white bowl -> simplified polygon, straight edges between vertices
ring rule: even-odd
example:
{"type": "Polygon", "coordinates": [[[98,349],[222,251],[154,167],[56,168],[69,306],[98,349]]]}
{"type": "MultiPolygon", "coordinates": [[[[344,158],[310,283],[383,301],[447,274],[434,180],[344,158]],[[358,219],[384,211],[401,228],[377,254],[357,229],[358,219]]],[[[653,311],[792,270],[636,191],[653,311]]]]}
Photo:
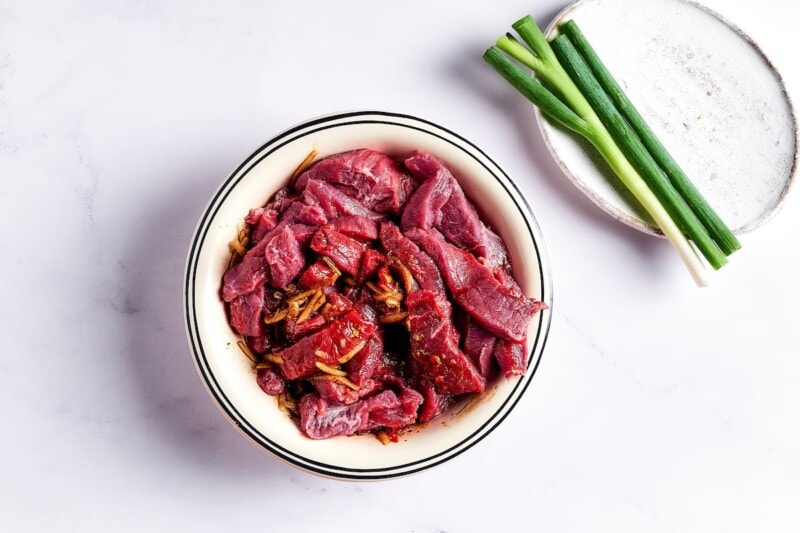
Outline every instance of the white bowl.
{"type": "Polygon", "coordinates": [[[550,272],[540,229],[525,199],[510,178],[483,151],[459,135],[426,120],[394,113],[366,111],[337,114],[310,120],[278,134],[247,158],[222,184],[203,213],[191,243],[187,264],[184,299],[187,333],[199,373],[211,396],[233,424],[256,445],[294,466],[324,476],[348,479],[382,479],[411,474],[445,462],[473,446],[500,424],[517,403],[531,381],[540,359],[550,325],[550,309],[537,314],[529,329],[530,366],[524,375],[509,381],[501,378],[487,387],[487,392],[474,399],[460,402],[442,416],[403,435],[400,442],[384,446],[372,435],[341,437],[319,441],[306,438],[291,419],[278,409],[275,399],[265,394],[257,385],[251,363],[237,348],[238,337],[229,327],[219,291],[229,254],[227,245],[250,208],[261,205],[287,183],[292,171],[313,148],[319,151],[319,157],[365,146],[399,156],[418,148],[444,159],[491,226],[503,237],[513,260],[514,275],[526,293],[553,306],[550,272]]]}

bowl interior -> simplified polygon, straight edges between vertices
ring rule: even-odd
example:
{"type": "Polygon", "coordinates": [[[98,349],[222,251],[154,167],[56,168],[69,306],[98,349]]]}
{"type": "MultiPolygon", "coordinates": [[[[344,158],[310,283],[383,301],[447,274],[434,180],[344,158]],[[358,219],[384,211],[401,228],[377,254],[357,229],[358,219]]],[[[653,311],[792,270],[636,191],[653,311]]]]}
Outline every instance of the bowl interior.
{"type": "Polygon", "coordinates": [[[431,152],[446,162],[489,224],[504,238],[512,258],[515,276],[526,293],[550,304],[549,273],[538,229],[522,197],[496,165],[472,145],[448,131],[410,117],[381,117],[380,121],[363,114],[355,117],[335,116],[288,130],[253,154],[228,179],[211,202],[197,230],[190,255],[187,282],[187,313],[190,337],[200,372],[213,397],[234,423],[261,446],[296,465],[322,474],[345,477],[382,477],[401,474],[440,462],[476,442],[505,416],[524,389],[538,361],[549,320],[549,312],[540,313],[530,325],[528,340],[532,360],[527,375],[511,380],[500,379],[490,385],[483,396],[461,402],[439,418],[404,435],[399,443],[384,446],[372,435],[314,441],[303,436],[293,421],[278,409],[275,399],[264,394],[258,387],[250,363],[236,345],[238,338],[228,325],[225,310],[219,295],[220,281],[228,262],[228,244],[249,209],[264,204],[278,189],[286,185],[294,168],[315,148],[321,157],[360,147],[370,147],[398,157],[417,149],[431,152]]]}

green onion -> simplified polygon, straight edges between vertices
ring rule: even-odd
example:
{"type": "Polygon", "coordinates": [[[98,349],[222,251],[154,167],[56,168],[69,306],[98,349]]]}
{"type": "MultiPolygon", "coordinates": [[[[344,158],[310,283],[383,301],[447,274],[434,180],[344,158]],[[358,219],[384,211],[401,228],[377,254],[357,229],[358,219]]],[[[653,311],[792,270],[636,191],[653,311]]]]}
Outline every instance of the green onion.
{"type": "Polygon", "coordinates": [[[653,158],[670,180],[673,185],[695,213],[708,232],[724,253],[728,255],[741,248],[741,244],[717,214],[705,200],[680,167],[671,156],[608,70],[574,21],[568,21],[559,27],[560,32],[566,35],[586,62],[599,83],[638,136],[653,158]]]}
{"type": "Polygon", "coordinates": [[[543,94],[543,86],[504,56],[498,48],[492,47],[484,55],[484,59],[494,67],[501,75],[545,113],[561,124],[585,137],[595,146],[612,169],[637,200],[647,211],[679,254],[698,285],[706,286],[705,267],[687,239],[632,166],[610,136],[594,113],[590,111],[594,118],[590,116],[591,124],[575,114],[551,94],[547,95],[543,94]]]}
{"type": "Polygon", "coordinates": [[[575,83],[589,101],[615,141],[624,152],[629,160],[683,231],[698,247],[713,268],[717,269],[727,263],[726,255],[719,248],[686,202],[669,181],[635,133],[607,95],[569,39],[567,35],[561,35],[551,42],[556,55],[575,83]]]}
{"type": "Polygon", "coordinates": [[[525,57],[520,50],[525,48],[509,34],[498,39],[496,46],[533,70],[552,89],[562,97],[564,102],[579,116],[590,117],[594,115],[591,105],[572,81],[567,73],[559,62],[544,35],[531,17],[527,16],[515,22],[512,26],[532,50],[537,62],[526,62],[525,57]],[[515,56],[513,52],[518,53],[519,57],[515,56]]]}
{"type": "MultiPolygon", "coordinates": [[[[485,52],[484,59],[502,76],[546,115],[563,126],[587,139],[598,151],[620,180],[652,218],[676,250],[699,286],[706,285],[707,264],[697,252],[698,249],[715,270],[727,262],[725,255],[693,210],[696,200],[686,201],[659,166],[661,157],[657,161],[615,105],[569,38],[567,33],[549,43],[531,17],[525,17],[513,24],[524,44],[509,34],[500,37],[495,45],[485,52]],[[536,78],[531,77],[509,57],[534,71],[536,78]]],[[[713,230],[715,235],[724,233],[713,230]]]]}
{"type": "Polygon", "coordinates": [[[585,120],[579,117],[560,100],[547,89],[537,80],[531,77],[508,59],[498,48],[493,46],[484,53],[484,59],[492,65],[498,73],[502,76],[527,98],[541,109],[546,114],[567,128],[582,135],[588,135],[588,126],[585,120]]]}

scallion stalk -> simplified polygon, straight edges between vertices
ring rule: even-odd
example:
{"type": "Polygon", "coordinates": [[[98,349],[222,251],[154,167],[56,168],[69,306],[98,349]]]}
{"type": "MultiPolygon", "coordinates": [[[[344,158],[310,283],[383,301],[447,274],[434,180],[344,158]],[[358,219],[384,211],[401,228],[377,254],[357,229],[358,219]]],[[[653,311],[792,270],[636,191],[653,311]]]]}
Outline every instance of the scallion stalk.
{"type": "MultiPolygon", "coordinates": [[[[535,65],[530,65],[519,59],[517,60],[530,68],[550,86],[555,92],[559,94],[567,105],[574,110],[577,115],[588,119],[597,118],[590,104],[580,90],[571,80],[569,75],[564,69],[555,55],[549,43],[531,16],[525,16],[512,25],[526,44],[532,49],[542,66],[537,69],[535,65]]],[[[506,43],[502,36],[496,44],[502,49],[506,43]]]]}
{"type": "Polygon", "coordinates": [[[651,217],[677,251],[697,283],[703,287],[706,283],[707,264],[717,269],[727,263],[726,256],[741,247],[737,239],[703,198],[663,146],[605,67],[575,23],[571,21],[560,26],[561,35],[549,42],[531,17],[524,17],[512,25],[525,44],[510,34],[503,35],[484,55],[484,59],[520,92],[541,109],[542,113],[585,138],[595,147],[617,176],[651,217]],[[531,69],[537,78],[532,78],[508,57],[531,69]]]}
{"type": "Polygon", "coordinates": [[[569,108],[538,81],[530,76],[507,58],[497,47],[493,46],[488,49],[482,57],[502,76],[522,94],[549,116],[565,127],[584,136],[589,135],[589,127],[586,121],[569,108]]]}
{"type": "Polygon", "coordinates": [[[531,77],[509,59],[496,47],[490,47],[483,56],[489,64],[521,93],[542,110],[542,112],[564,126],[581,135],[591,142],[623,183],[650,215],[676,250],[698,285],[704,287],[707,283],[705,266],[686,237],[617,145],[596,114],[566,73],[557,77],[561,92],[571,95],[571,104],[581,109],[584,115],[580,116],[568,107],[537,80],[531,77]]]}
{"type": "Polygon", "coordinates": [[[560,62],[577,86],[588,100],[615,141],[623,151],[628,159],[683,231],[695,244],[713,268],[717,269],[727,263],[726,256],[713,240],[703,225],[683,198],[672,185],[626,120],[616,108],[566,34],[561,35],[551,42],[551,46],[560,62]]]}
{"type": "Polygon", "coordinates": [[[636,133],[653,158],[697,216],[710,235],[727,256],[741,248],[741,244],[713,209],[701,195],[646,122],[601,60],[580,29],[574,21],[568,21],[559,26],[559,32],[567,36],[586,63],[608,96],[636,133]]]}

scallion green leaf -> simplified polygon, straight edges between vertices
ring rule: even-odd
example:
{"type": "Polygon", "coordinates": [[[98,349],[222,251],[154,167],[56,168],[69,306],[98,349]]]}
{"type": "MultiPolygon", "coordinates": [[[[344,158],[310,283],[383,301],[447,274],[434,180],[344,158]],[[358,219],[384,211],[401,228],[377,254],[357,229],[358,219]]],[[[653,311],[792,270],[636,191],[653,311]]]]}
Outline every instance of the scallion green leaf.
{"type": "Polygon", "coordinates": [[[741,248],[741,244],[681,169],[646,122],[601,60],[576,23],[570,20],[559,26],[559,31],[566,35],[583,58],[608,96],[636,133],[653,158],[670,180],[672,184],[695,213],[708,232],[724,253],[728,255],[741,248]]]}
{"type": "Polygon", "coordinates": [[[727,263],[726,256],[716,244],[697,217],[683,198],[672,185],[625,119],[616,108],[570,40],[567,35],[561,35],[550,43],[561,64],[587,99],[615,141],[635,168],[689,239],[692,240],[714,269],[717,269],[727,263]]]}

